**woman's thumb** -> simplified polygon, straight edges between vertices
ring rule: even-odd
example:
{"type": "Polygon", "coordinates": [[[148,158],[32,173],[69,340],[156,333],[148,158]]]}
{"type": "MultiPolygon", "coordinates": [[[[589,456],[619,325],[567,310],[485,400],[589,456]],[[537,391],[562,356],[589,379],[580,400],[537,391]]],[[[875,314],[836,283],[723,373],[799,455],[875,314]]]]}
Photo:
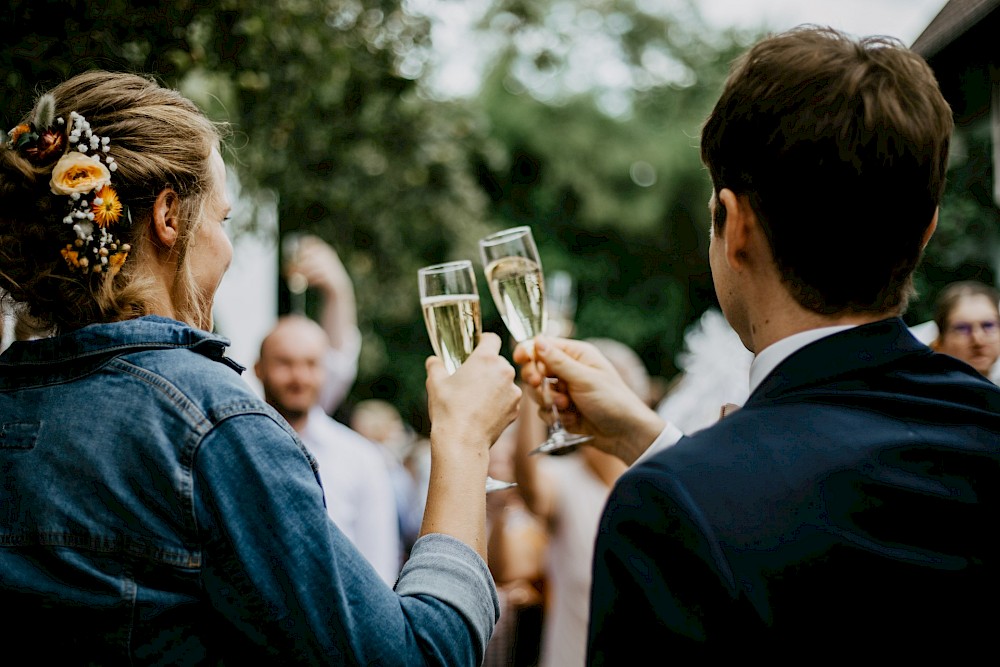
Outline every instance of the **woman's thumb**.
{"type": "Polygon", "coordinates": [[[425,367],[428,380],[435,382],[448,375],[448,372],[440,358],[436,356],[429,356],[425,362],[425,367]]]}

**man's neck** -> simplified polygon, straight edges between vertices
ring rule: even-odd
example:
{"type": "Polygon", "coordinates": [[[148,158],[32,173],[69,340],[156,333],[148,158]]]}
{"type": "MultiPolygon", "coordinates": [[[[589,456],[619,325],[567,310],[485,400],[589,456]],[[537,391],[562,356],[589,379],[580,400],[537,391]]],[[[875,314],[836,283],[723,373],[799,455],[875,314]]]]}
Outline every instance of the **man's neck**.
{"type": "Polygon", "coordinates": [[[870,323],[897,316],[897,312],[873,313],[846,313],[831,315],[822,315],[803,310],[787,317],[764,322],[761,326],[757,327],[753,337],[753,349],[756,354],[773,344],[790,336],[807,331],[821,328],[839,326],[856,326],[870,323]]]}
{"type": "Polygon", "coordinates": [[[281,415],[296,432],[301,436],[304,431],[308,422],[309,412],[288,412],[274,406],[281,415]]]}
{"type": "Polygon", "coordinates": [[[799,304],[782,286],[779,290],[770,290],[766,296],[758,300],[759,308],[755,308],[750,322],[749,339],[743,341],[754,354],[758,354],[769,346],[783,339],[798,333],[826,327],[856,325],[862,325],[898,316],[900,310],[894,309],[878,313],[862,313],[847,311],[827,315],[808,310],[799,304]]]}

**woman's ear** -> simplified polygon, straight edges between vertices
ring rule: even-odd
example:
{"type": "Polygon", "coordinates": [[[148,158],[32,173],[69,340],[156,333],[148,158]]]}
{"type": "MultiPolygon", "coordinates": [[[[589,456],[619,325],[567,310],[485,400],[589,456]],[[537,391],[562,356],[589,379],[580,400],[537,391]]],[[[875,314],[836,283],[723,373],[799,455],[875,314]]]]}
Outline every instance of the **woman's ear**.
{"type": "Polygon", "coordinates": [[[171,249],[176,242],[180,232],[179,227],[180,223],[179,212],[179,196],[172,188],[166,187],[158,195],[153,206],[151,223],[153,227],[152,236],[159,246],[171,249]]]}

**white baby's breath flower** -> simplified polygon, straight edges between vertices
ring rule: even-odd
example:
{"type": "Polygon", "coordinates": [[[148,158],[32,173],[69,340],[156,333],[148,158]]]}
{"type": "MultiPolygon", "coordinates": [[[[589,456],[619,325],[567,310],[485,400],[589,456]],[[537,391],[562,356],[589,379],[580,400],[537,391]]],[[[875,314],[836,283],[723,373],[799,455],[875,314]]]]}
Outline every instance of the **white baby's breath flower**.
{"type": "Polygon", "coordinates": [[[88,221],[81,221],[73,226],[73,228],[79,238],[84,240],[92,236],[94,227],[92,223],[88,221]]]}

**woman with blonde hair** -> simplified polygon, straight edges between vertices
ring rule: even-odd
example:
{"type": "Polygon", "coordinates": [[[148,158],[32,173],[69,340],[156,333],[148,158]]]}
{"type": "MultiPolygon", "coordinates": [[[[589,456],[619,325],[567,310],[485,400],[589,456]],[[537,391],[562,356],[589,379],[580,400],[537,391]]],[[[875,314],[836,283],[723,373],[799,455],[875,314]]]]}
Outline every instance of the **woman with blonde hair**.
{"type": "Polygon", "coordinates": [[[283,664],[480,664],[498,613],[497,594],[485,563],[485,481],[489,447],[514,416],[520,394],[496,336],[488,335],[460,371],[451,376],[433,356],[426,366],[434,469],[421,536],[394,588],[390,589],[328,517],[314,462],[291,428],[238,377],[242,369],[224,355],[228,341],[211,333],[213,296],[234,253],[223,226],[229,211],[220,146],[221,130],[184,97],[141,76],[94,71],[74,77],[45,94],[0,147],[0,288],[19,317],[37,330],[33,340],[14,341],[0,359],[0,592],[15,614],[5,623],[9,652],[17,643],[62,664],[228,664],[263,660],[283,664]]]}

